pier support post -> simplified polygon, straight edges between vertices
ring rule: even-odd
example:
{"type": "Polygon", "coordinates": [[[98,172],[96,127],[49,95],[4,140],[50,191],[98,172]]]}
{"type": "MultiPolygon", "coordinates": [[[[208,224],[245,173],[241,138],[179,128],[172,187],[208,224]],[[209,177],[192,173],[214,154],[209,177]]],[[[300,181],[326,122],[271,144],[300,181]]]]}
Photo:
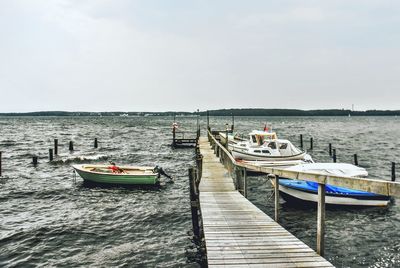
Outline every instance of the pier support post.
{"type": "Polygon", "coordinates": [[[391,181],[395,182],[394,181],[396,180],[395,167],[395,162],[392,162],[391,165],[391,181]]]}
{"type": "Polygon", "coordinates": [[[300,146],[303,150],[303,136],[304,135],[300,134],[300,146]]]}
{"type": "Polygon", "coordinates": [[[279,190],[279,176],[275,175],[274,177],[275,183],[275,215],[275,221],[278,222],[279,222],[279,190]]]}
{"type": "Polygon", "coordinates": [[[58,139],[54,139],[54,154],[57,155],[58,155],[58,139]]]}
{"type": "Polygon", "coordinates": [[[73,145],[73,141],[70,141],[69,144],[69,151],[73,151],[74,149],[73,145]]]}
{"type": "Polygon", "coordinates": [[[247,198],[248,192],[248,187],[247,174],[247,170],[244,166],[242,169],[243,175],[242,174],[243,178],[243,194],[245,198],[247,198]]]}
{"type": "Polygon", "coordinates": [[[313,150],[313,137],[311,137],[310,140],[310,150],[313,150]]]}
{"type": "Polygon", "coordinates": [[[0,178],[2,175],[2,153],[0,150],[0,178]]]}
{"type": "Polygon", "coordinates": [[[357,154],[354,154],[354,165],[358,166],[358,158],[357,154]]]}
{"type": "Polygon", "coordinates": [[[325,241],[325,197],[326,185],[324,184],[319,183],[318,186],[318,201],[317,232],[317,252],[320,256],[324,257],[325,241]]]}
{"type": "Polygon", "coordinates": [[[198,210],[199,203],[198,201],[198,197],[196,189],[196,182],[195,184],[196,176],[196,169],[194,168],[189,168],[189,178],[190,198],[192,220],[192,224],[193,232],[195,237],[198,238],[200,237],[199,219],[198,210]]]}
{"type": "Polygon", "coordinates": [[[94,148],[98,148],[98,140],[99,139],[95,138],[94,143],[94,148]]]}
{"type": "Polygon", "coordinates": [[[332,145],[333,144],[329,143],[329,156],[332,156],[332,145]]]}
{"type": "Polygon", "coordinates": [[[199,153],[196,157],[196,162],[198,174],[197,179],[199,182],[202,176],[202,166],[203,156],[200,154],[199,153]]]}
{"type": "Polygon", "coordinates": [[[53,161],[53,149],[49,149],[49,161],[53,161]]]}
{"type": "Polygon", "coordinates": [[[336,149],[331,150],[333,151],[333,153],[332,158],[334,163],[336,163],[337,162],[336,149]]]}

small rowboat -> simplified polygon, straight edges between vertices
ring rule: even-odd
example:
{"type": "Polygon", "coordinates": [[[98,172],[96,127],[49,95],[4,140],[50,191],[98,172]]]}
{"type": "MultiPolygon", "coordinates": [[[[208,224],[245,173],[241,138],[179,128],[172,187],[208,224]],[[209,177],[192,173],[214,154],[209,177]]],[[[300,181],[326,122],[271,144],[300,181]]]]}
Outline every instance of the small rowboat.
{"type": "Polygon", "coordinates": [[[159,183],[159,174],[157,168],[149,167],[145,167],[123,166],[119,167],[106,165],[73,165],[73,167],[78,174],[86,181],[97,183],[108,184],[136,185],[153,185],[159,183]]]}

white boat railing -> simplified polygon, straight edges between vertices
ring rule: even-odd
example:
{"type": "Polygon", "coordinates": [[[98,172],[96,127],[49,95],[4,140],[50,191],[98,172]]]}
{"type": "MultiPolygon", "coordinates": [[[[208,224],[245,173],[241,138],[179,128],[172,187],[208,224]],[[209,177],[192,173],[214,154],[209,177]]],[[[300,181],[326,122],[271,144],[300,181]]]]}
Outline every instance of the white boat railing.
{"type": "Polygon", "coordinates": [[[318,205],[317,228],[317,253],[324,256],[325,218],[325,190],[327,184],[337,186],[366,191],[372,193],[395,197],[400,197],[400,182],[353,177],[325,175],[309,172],[300,172],[287,170],[280,168],[264,167],[236,161],[226,147],[221,144],[212,134],[208,129],[208,139],[216,155],[221,161],[235,180],[236,189],[247,198],[247,170],[250,170],[266,174],[275,181],[274,185],[275,189],[275,221],[278,222],[279,218],[279,177],[314,182],[318,183],[318,205]]]}

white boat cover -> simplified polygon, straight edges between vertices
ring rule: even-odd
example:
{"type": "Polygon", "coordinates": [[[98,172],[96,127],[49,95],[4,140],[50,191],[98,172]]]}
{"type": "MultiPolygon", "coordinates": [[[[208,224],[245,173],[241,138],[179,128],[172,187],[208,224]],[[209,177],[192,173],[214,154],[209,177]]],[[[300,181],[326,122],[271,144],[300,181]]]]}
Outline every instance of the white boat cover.
{"type": "Polygon", "coordinates": [[[365,177],[369,175],[365,168],[359,167],[351,164],[343,163],[310,163],[308,164],[302,164],[286,168],[288,170],[298,172],[306,172],[317,173],[325,175],[341,176],[352,177],[365,177]]]}

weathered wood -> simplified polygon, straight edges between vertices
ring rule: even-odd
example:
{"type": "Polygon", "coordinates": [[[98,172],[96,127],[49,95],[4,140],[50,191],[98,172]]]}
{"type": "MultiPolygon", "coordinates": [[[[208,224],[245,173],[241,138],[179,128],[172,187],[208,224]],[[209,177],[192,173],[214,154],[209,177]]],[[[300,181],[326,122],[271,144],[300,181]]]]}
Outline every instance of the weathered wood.
{"type": "Polygon", "coordinates": [[[192,224],[193,232],[194,236],[198,238],[200,234],[199,227],[198,205],[198,196],[196,193],[196,188],[195,179],[196,170],[193,168],[189,168],[189,179],[190,199],[191,208],[192,224]]]}
{"type": "Polygon", "coordinates": [[[325,242],[325,199],[326,185],[324,184],[318,184],[318,202],[317,223],[317,252],[320,256],[324,256],[325,242]]]}
{"type": "Polygon", "coordinates": [[[49,161],[53,161],[53,149],[49,149],[49,161]]]}
{"type": "Polygon", "coordinates": [[[332,158],[334,163],[336,163],[337,162],[336,149],[333,149],[333,153],[332,158]]]}
{"type": "Polygon", "coordinates": [[[303,150],[303,136],[304,135],[300,134],[300,146],[303,150]]]}
{"type": "Polygon", "coordinates": [[[74,150],[73,141],[70,141],[69,144],[69,151],[73,151],[74,150]]]}
{"type": "Polygon", "coordinates": [[[391,181],[394,182],[395,182],[396,178],[395,167],[395,162],[390,163],[392,164],[391,167],[391,181]]]}
{"type": "Polygon", "coordinates": [[[37,156],[33,156],[32,159],[32,163],[34,167],[36,167],[38,163],[38,157],[37,156]]]}
{"type": "Polygon", "coordinates": [[[58,139],[54,139],[54,154],[57,155],[58,155],[58,139]]]}
{"type": "MultiPolygon", "coordinates": [[[[237,191],[235,191],[232,177],[212,152],[211,148],[206,139],[200,138],[199,145],[203,160],[203,172],[199,187],[200,196],[199,201],[201,211],[202,223],[207,250],[208,267],[228,266],[235,267],[242,265],[249,267],[257,266],[264,267],[297,267],[301,266],[332,267],[332,265],[321,257],[314,251],[275,222],[237,191]]],[[[219,153],[225,165],[229,168],[235,167],[235,162],[231,161],[230,155],[226,153],[226,149],[210,137],[219,149],[219,153]]],[[[244,173],[246,168],[236,165],[236,176],[248,176],[244,173]]],[[[239,183],[246,193],[247,184],[239,183]]]]}

